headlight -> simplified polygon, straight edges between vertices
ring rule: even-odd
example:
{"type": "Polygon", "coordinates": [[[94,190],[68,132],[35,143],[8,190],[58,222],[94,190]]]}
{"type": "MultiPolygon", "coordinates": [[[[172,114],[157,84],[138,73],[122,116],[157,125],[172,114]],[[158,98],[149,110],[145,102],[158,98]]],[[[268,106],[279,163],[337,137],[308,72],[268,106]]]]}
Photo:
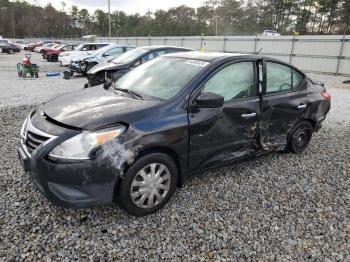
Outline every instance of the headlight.
{"type": "Polygon", "coordinates": [[[86,131],[67,140],[63,142],[59,145],[54,148],[49,154],[49,156],[55,158],[72,159],[81,160],[86,159],[90,159],[90,153],[95,149],[109,141],[113,140],[113,139],[118,137],[127,129],[123,126],[119,126],[111,130],[112,129],[90,132],[86,131]]]}

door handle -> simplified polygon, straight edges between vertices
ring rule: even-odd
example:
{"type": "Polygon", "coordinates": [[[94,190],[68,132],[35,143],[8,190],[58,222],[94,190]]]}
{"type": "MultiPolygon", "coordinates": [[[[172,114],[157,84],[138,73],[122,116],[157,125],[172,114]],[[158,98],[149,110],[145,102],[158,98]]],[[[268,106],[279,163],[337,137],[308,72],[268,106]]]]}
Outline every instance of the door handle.
{"type": "Polygon", "coordinates": [[[298,104],[298,109],[304,109],[308,106],[304,104],[300,104],[299,106],[298,104]]]}
{"type": "Polygon", "coordinates": [[[256,116],[256,115],[255,111],[254,113],[246,114],[242,114],[241,117],[244,118],[251,118],[256,116]]]}

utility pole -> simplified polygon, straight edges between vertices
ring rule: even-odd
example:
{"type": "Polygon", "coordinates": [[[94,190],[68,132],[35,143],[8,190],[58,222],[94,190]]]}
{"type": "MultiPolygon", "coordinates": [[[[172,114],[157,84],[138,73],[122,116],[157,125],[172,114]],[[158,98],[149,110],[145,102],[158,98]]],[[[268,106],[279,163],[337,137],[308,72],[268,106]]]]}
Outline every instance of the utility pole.
{"type": "Polygon", "coordinates": [[[111,37],[111,20],[110,5],[110,0],[108,0],[108,10],[109,24],[109,37],[111,37]]]}

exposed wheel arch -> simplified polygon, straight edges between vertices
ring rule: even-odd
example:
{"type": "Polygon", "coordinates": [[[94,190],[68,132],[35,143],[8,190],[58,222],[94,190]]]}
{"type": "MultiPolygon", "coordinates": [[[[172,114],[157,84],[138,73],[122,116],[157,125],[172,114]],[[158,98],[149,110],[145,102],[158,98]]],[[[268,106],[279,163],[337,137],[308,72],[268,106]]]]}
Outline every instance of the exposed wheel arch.
{"type": "MultiPolygon", "coordinates": [[[[135,162],[140,158],[146,155],[148,155],[154,153],[162,153],[167,155],[173,159],[176,165],[178,173],[177,186],[179,188],[180,188],[184,185],[186,177],[186,175],[181,169],[182,167],[179,160],[177,153],[173,150],[167,147],[159,146],[155,146],[157,147],[153,147],[145,149],[139,152],[134,162],[135,162]]],[[[114,201],[116,200],[117,192],[118,189],[122,180],[123,179],[118,179],[115,186],[114,193],[114,201]]],[[[126,166],[124,170],[124,173],[126,173],[130,166],[126,166]]]]}

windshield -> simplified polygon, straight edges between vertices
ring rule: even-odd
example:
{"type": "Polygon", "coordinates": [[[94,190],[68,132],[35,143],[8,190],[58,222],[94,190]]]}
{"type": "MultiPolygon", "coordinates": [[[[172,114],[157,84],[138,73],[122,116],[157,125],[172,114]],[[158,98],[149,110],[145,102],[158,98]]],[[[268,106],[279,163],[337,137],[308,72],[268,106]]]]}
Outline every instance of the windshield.
{"type": "Polygon", "coordinates": [[[168,57],[159,57],[136,68],[125,75],[115,82],[115,88],[124,89],[143,95],[150,96],[166,100],[171,98],[177,94],[201,69],[209,63],[203,61],[180,58],[168,57]]]}
{"type": "Polygon", "coordinates": [[[83,49],[84,44],[79,44],[81,45],[78,45],[76,49],[77,51],[81,51],[82,47],[83,49]]]}
{"type": "Polygon", "coordinates": [[[115,45],[108,45],[106,46],[105,46],[101,48],[94,52],[94,56],[95,55],[101,54],[107,51],[113,47],[115,47],[115,45]]]}
{"type": "Polygon", "coordinates": [[[137,48],[130,51],[124,53],[111,61],[111,62],[119,64],[126,64],[131,62],[147,52],[148,50],[144,48],[137,48]]]}

